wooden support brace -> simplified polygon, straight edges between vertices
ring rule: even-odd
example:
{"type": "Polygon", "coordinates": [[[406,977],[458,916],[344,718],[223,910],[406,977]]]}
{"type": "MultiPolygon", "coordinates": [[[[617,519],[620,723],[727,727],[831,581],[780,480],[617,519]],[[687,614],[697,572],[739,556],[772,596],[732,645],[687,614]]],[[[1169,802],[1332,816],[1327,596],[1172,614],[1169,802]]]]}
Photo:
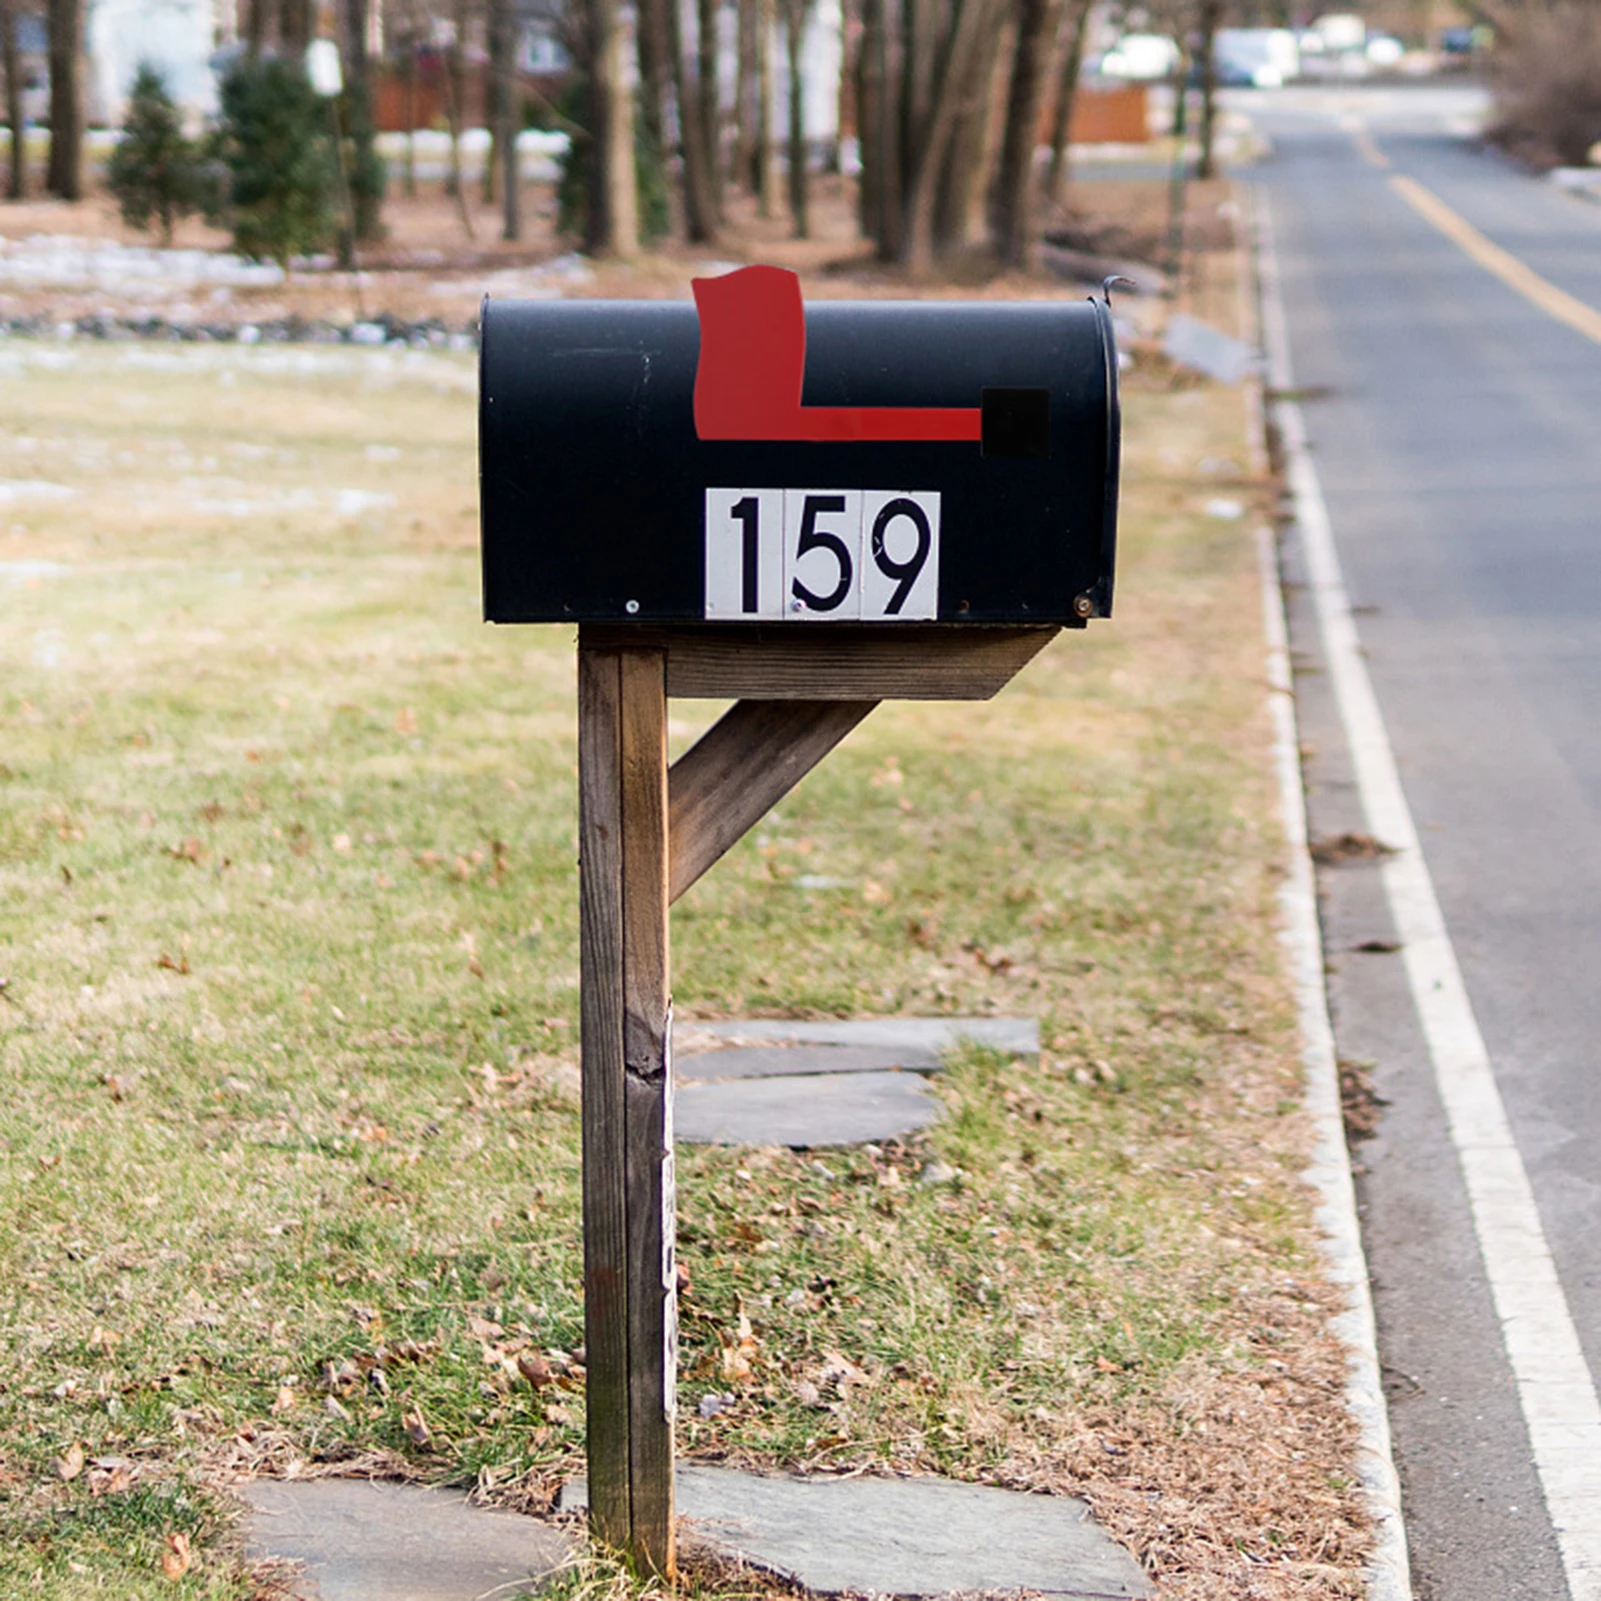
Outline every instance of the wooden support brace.
{"type": "Polygon", "coordinates": [[[873,710],[876,700],[741,700],[672,766],[669,775],[669,900],[676,900],[873,710]]]}

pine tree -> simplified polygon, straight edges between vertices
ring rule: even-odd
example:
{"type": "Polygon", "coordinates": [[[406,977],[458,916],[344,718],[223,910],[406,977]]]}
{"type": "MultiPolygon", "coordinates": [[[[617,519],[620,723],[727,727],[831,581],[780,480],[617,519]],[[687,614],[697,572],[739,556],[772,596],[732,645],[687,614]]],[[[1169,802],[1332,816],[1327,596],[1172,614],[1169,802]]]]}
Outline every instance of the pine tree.
{"type": "Polygon", "coordinates": [[[219,153],[227,178],[221,218],[231,228],[235,246],[247,258],[275,260],[288,273],[292,256],[325,248],[336,236],[337,169],[326,109],[298,65],[283,60],[240,58],[222,83],[219,153]]]}
{"type": "Polygon", "coordinates": [[[180,117],[160,72],[146,62],[139,67],[130,95],[121,138],[110,159],[106,178],[126,223],[138,229],[158,228],[163,245],[170,245],[176,220],[201,208],[201,163],[195,145],[183,134],[180,117]]]}

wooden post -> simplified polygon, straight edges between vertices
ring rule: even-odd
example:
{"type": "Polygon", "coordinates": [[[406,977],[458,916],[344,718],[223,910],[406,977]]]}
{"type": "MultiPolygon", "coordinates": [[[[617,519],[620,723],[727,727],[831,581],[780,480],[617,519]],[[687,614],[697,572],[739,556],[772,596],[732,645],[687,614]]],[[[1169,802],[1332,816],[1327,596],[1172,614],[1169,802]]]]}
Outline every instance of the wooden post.
{"type": "Polygon", "coordinates": [[[666,653],[659,649],[600,648],[580,635],[578,684],[581,893],[581,1042],[589,1499],[596,1537],[628,1555],[636,1567],[671,1578],[675,1571],[672,1436],[677,1352],[670,1040],[666,719],[666,653]]]}

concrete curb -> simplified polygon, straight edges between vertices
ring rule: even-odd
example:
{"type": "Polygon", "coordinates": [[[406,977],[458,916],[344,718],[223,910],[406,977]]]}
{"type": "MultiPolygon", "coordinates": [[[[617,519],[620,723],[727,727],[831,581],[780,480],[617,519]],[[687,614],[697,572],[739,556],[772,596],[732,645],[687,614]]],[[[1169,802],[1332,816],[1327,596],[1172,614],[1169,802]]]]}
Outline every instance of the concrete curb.
{"type": "MultiPolygon", "coordinates": [[[[1375,1318],[1343,1123],[1336,1051],[1329,1011],[1314,870],[1308,847],[1306,811],[1277,547],[1271,530],[1262,527],[1257,533],[1275,760],[1287,849],[1287,877],[1279,895],[1284,920],[1281,934],[1295,984],[1307,1088],[1305,1104],[1316,1128],[1316,1144],[1306,1177],[1318,1195],[1317,1216],[1331,1279],[1345,1290],[1349,1307],[1332,1324],[1348,1353],[1347,1404],[1360,1429],[1358,1468],[1375,1528],[1374,1552],[1367,1576],[1369,1601],[1412,1601],[1407,1541],[1376,1342],[1375,1318]]],[[[1248,208],[1258,324],[1269,383],[1287,390],[1288,351],[1270,219],[1253,191],[1248,208]]],[[[1266,430],[1265,410],[1259,397],[1254,403],[1260,425],[1266,430]]],[[[1293,406],[1293,402],[1277,400],[1274,409],[1293,406]]],[[[1298,430],[1289,448],[1300,450],[1298,430]]]]}

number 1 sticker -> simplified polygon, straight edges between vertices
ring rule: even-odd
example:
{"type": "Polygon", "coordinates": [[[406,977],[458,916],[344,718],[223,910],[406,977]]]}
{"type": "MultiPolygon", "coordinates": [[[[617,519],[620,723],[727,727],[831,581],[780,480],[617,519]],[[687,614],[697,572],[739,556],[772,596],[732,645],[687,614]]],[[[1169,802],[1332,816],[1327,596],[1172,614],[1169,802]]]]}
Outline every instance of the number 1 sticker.
{"type": "Polygon", "coordinates": [[[705,595],[704,616],[709,619],[777,619],[783,616],[783,491],[779,489],[710,489],[706,490],[705,595]]]}

